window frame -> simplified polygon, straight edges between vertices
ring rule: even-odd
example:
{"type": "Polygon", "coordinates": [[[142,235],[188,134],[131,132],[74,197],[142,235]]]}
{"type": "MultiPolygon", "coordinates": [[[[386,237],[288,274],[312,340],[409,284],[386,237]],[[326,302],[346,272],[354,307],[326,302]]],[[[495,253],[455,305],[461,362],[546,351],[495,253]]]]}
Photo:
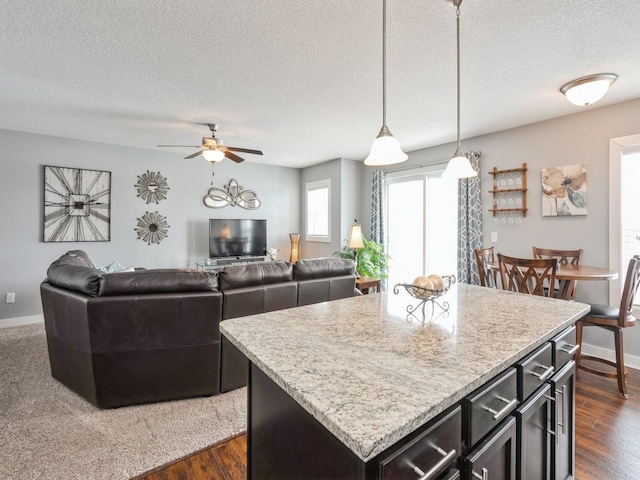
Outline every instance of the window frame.
{"type": "Polygon", "coordinates": [[[609,144],[609,268],[616,271],[621,272],[617,279],[610,282],[609,295],[609,305],[619,306],[624,280],[623,272],[627,265],[622,265],[622,240],[621,191],[621,161],[624,153],[637,151],[640,146],[640,134],[634,134],[610,139],[609,144]]]}
{"type": "Polygon", "coordinates": [[[331,243],[332,208],[331,199],[332,199],[331,190],[331,179],[325,179],[321,180],[315,181],[305,183],[305,241],[314,242],[331,243]],[[309,193],[318,190],[327,190],[327,235],[318,235],[309,233],[310,218],[309,205],[309,193]]]}

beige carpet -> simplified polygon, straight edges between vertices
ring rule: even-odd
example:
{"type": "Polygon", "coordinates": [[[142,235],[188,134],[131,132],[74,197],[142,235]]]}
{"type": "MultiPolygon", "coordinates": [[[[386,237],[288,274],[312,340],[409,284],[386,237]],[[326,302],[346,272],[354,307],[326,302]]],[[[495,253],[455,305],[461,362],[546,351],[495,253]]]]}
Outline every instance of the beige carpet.
{"type": "Polygon", "coordinates": [[[246,430],[246,388],[217,396],[106,410],[100,410],[67,389],[51,377],[43,323],[18,327],[0,328],[0,477],[4,479],[126,479],[184,456],[246,430]]]}

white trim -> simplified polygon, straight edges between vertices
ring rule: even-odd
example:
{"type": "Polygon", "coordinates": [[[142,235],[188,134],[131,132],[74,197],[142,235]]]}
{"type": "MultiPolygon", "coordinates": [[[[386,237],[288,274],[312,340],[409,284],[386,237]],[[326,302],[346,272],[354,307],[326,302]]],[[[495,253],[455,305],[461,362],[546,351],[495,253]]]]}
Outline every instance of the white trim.
{"type": "Polygon", "coordinates": [[[44,318],[43,313],[39,315],[21,317],[5,319],[0,319],[0,328],[5,328],[9,327],[20,326],[39,323],[44,323],[44,318]]]}
{"type": "MultiPolygon", "coordinates": [[[[605,348],[583,343],[582,348],[582,353],[593,356],[606,359],[615,362],[615,351],[611,350],[605,348]]],[[[624,357],[625,367],[632,368],[630,369],[640,370],[640,357],[635,355],[625,354],[624,357]]]]}
{"type": "MultiPolygon", "coordinates": [[[[622,249],[620,192],[621,170],[621,159],[623,152],[630,150],[629,147],[635,146],[640,144],[640,134],[635,134],[622,137],[612,138],[609,141],[609,269],[620,272],[622,267],[622,249]]],[[[624,279],[622,275],[618,275],[618,279],[609,282],[609,305],[619,305],[624,279]]]]}

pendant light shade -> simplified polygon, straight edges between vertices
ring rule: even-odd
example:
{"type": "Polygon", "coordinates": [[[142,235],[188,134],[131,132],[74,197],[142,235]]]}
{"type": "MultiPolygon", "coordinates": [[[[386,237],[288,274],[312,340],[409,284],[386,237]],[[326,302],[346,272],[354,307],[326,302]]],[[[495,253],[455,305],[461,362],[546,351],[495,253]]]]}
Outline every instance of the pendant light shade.
{"type": "Polygon", "coordinates": [[[587,106],[599,100],[605,95],[609,88],[618,78],[616,74],[608,73],[603,73],[586,76],[576,79],[562,86],[560,90],[567,98],[572,103],[579,106],[587,106]]]}
{"type": "Polygon", "coordinates": [[[386,0],[383,0],[383,96],[383,125],[377,137],[373,143],[368,156],[363,163],[368,166],[375,166],[395,164],[405,161],[409,158],[401,149],[397,140],[393,137],[386,124],[386,0]]]}
{"type": "Polygon", "coordinates": [[[401,149],[399,143],[391,133],[386,125],[383,125],[377,137],[373,143],[368,157],[364,161],[365,165],[372,166],[396,164],[405,161],[408,157],[401,149]]]}
{"type": "Polygon", "coordinates": [[[456,7],[456,25],[457,69],[457,147],[453,156],[449,162],[445,171],[442,176],[445,178],[467,178],[477,176],[477,172],[472,166],[461,148],[460,135],[460,6],[463,0],[447,0],[456,7]]]}

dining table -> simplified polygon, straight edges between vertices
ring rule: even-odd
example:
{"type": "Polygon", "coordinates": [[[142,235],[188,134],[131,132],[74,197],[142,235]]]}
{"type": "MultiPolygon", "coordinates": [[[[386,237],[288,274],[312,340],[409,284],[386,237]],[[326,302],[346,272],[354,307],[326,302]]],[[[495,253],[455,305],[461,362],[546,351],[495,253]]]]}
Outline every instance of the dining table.
{"type": "MultiPolygon", "coordinates": [[[[559,292],[558,297],[566,300],[570,299],[572,282],[577,281],[610,280],[614,280],[618,278],[618,272],[604,268],[586,265],[563,264],[558,266],[556,270],[556,278],[559,283],[559,292]]],[[[489,262],[487,265],[489,269],[498,272],[500,271],[498,262],[489,262]]]]}

